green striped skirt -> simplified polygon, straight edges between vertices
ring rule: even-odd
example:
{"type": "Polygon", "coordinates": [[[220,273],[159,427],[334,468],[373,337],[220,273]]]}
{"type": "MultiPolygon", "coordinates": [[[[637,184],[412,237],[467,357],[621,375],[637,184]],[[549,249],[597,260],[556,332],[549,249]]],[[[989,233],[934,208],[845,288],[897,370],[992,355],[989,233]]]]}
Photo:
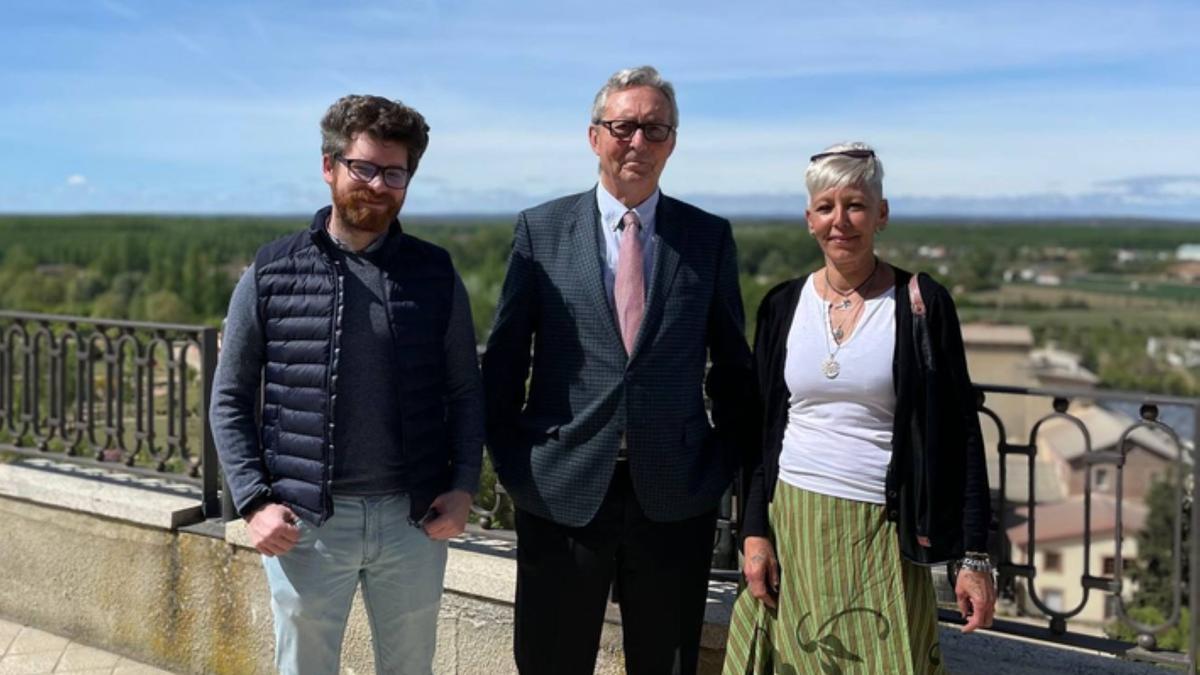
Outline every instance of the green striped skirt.
{"type": "Polygon", "coordinates": [[[768,515],[781,568],[780,591],[777,610],[770,610],[744,590],[737,599],[730,622],[724,675],[891,673],[944,673],[938,640],[935,594],[929,569],[904,560],[899,551],[895,525],[886,520],[883,506],[812,493],[779,481],[768,515]]]}

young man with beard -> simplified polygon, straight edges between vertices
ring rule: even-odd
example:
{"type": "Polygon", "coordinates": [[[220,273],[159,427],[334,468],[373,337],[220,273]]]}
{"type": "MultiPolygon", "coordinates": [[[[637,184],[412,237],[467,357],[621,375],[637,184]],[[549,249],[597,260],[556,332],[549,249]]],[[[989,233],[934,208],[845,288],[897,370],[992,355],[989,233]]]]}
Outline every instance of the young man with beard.
{"type": "Polygon", "coordinates": [[[428,127],[420,113],[396,101],[373,96],[346,96],[331,106],[322,121],[322,171],[334,203],[316,212],[309,229],[263,246],[239,282],[231,299],[213,394],[211,420],[225,477],[257,551],[262,552],[275,620],[277,668],[283,673],[338,673],[341,643],[352,598],[359,581],[374,636],[375,666],[380,673],[431,673],[448,538],[462,533],[480,472],[483,434],[483,406],[468,297],[446,251],[405,233],[397,219],[411,178],[428,143],[428,127]]]}

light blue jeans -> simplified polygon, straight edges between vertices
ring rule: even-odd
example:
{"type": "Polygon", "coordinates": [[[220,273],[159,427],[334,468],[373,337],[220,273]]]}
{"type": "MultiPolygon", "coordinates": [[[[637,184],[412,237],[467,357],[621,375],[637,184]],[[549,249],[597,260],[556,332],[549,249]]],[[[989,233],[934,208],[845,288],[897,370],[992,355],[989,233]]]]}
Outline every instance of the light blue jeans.
{"type": "Polygon", "coordinates": [[[374,497],[333,497],[334,515],[320,527],[300,522],[301,541],[284,556],[262,557],[271,594],[276,636],[276,666],[283,675],[334,675],[339,671],[341,646],[353,595],[360,581],[371,632],[377,673],[416,675],[431,674],[436,641],[436,629],[447,554],[447,543],[433,540],[409,521],[409,499],[405,495],[374,497]]]}

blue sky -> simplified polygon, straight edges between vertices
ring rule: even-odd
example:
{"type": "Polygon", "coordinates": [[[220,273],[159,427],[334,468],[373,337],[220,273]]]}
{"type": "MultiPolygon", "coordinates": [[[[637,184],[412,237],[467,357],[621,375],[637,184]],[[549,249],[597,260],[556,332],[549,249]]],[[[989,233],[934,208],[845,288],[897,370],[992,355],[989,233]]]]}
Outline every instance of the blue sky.
{"type": "Polygon", "coordinates": [[[652,63],[677,86],[682,115],[677,148],[663,177],[663,190],[727,214],[802,213],[805,199],[802,176],[808,155],[837,140],[864,140],[876,146],[887,170],[885,185],[895,215],[1132,215],[1200,220],[1200,2],[1166,1],[811,2],[743,3],[693,1],[604,3],[557,0],[446,0],[339,3],[97,0],[20,0],[4,3],[6,52],[0,68],[0,212],[307,213],[329,200],[320,170],[318,121],[328,104],[345,93],[373,93],[401,99],[425,113],[432,127],[431,146],[411,187],[406,211],[425,213],[511,213],[550,197],[587,188],[595,181],[596,162],[585,141],[589,106],[596,89],[619,67],[652,63]]]}

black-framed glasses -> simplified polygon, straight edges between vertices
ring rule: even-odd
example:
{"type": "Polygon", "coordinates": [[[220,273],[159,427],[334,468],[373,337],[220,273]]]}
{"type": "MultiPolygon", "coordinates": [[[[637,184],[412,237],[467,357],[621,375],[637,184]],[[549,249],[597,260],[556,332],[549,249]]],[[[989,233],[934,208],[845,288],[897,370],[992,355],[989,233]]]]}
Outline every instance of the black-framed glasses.
{"type": "Polygon", "coordinates": [[[618,120],[602,120],[598,123],[604,127],[616,138],[622,140],[630,140],[640,128],[646,141],[653,142],[664,142],[669,138],[674,129],[671,125],[659,123],[641,123],[634,120],[616,119],[618,120]]]}
{"type": "Polygon", "coordinates": [[[815,162],[821,159],[833,156],[844,156],[856,159],[865,159],[875,157],[875,151],[867,149],[848,149],[850,150],[835,151],[820,153],[811,156],[810,162],[815,162]]]}
{"type": "Polygon", "coordinates": [[[393,189],[403,189],[407,186],[410,174],[407,168],[402,166],[381,166],[365,160],[357,159],[349,159],[341,155],[336,155],[334,159],[346,167],[351,178],[359,182],[369,183],[382,172],[382,178],[385,185],[393,189]]]}

